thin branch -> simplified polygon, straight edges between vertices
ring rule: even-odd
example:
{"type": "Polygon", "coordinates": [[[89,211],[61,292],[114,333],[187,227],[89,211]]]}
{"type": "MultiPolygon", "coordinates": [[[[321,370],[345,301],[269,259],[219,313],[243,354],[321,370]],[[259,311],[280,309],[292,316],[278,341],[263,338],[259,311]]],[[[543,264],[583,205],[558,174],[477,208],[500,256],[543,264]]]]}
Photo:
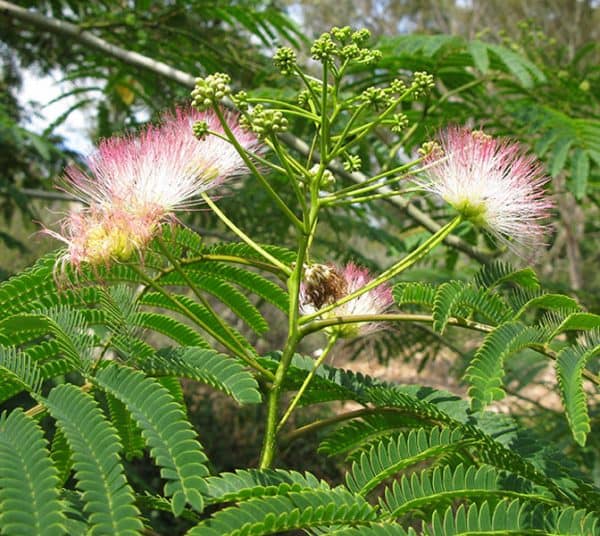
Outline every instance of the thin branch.
{"type": "MultiPolygon", "coordinates": [[[[406,212],[407,215],[426,229],[433,233],[437,232],[442,227],[427,214],[412,204],[408,199],[399,196],[385,199],[386,202],[406,212]]],[[[460,238],[454,235],[449,235],[444,240],[445,243],[473,258],[484,264],[491,262],[494,256],[484,252],[479,249],[472,246],[460,238]]],[[[329,169],[339,176],[342,176],[358,184],[368,181],[368,177],[360,172],[347,172],[340,163],[334,161],[328,165],[329,169]]],[[[281,137],[287,145],[304,155],[309,154],[309,147],[305,142],[288,133],[283,133],[281,137]]],[[[320,162],[320,157],[317,153],[313,153],[313,161],[320,162]]],[[[386,192],[385,187],[381,191],[386,192]]]]}
{"type": "MultiPolygon", "coordinates": [[[[28,23],[56,34],[68,36],[81,43],[103,52],[126,63],[137,67],[141,67],[186,86],[193,87],[195,83],[195,77],[159,61],[154,60],[136,52],[132,52],[110,43],[73,24],[48,17],[23,8],[6,1],[0,0],[0,14],[15,19],[28,23]]],[[[394,197],[385,201],[390,204],[405,211],[412,219],[433,233],[437,232],[441,227],[425,213],[416,207],[408,200],[401,197],[394,197]]],[[[487,263],[493,260],[492,256],[472,246],[458,237],[452,235],[445,238],[446,243],[482,263],[487,263]]],[[[311,155],[310,147],[303,141],[289,133],[284,133],[281,137],[285,143],[305,156],[311,155]]],[[[358,172],[350,173],[343,169],[342,165],[336,162],[331,162],[328,167],[334,172],[356,183],[364,182],[369,179],[363,174],[358,172]]],[[[313,152],[311,157],[313,161],[319,162],[319,155],[313,152]]]]}

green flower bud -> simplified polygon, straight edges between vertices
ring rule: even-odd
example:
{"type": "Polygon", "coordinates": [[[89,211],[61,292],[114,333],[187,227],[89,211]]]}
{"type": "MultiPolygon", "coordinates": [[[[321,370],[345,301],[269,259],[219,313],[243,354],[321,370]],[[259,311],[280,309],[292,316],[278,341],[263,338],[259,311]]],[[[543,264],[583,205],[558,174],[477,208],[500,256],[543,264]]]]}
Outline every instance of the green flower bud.
{"type": "Polygon", "coordinates": [[[360,97],[362,101],[371,105],[375,107],[388,104],[389,100],[385,90],[381,88],[375,87],[370,87],[363,91],[360,97]]]}
{"type": "Polygon", "coordinates": [[[350,155],[349,153],[343,163],[343,167],[346,171],[351,172],[355,172],[361,170],[362,161],[359,155],[350,155]]]}
{"type": "Polygon", "coordinates": [[[288,121],[280,110],[265,109],[263,105],[258,104],[247,115],[240,117],[240,125],[246,130],[254,132],[261,140],[270,135],[286,131],[288,127],[288,121]]]}
{"type": "Polygon", "coordinates": [[[247,111],[249,107],[248,96],[246,91],[241,90],[237,93],[231,96],[231,100],[240,111],[247,111]]]}
{"type": "Polygon", "coordinates": [[[434,80],[433,75],[429,74],[425,72],[415,72],[413,76],[413,81],[411,85],[411,89],[413,90],[413,95],[415,99],[427,93],[434,85],[434,80]]]}
{"type": "Polygon", "coordinates": [[[280,47],[274,55],[273,60],[275,65],[280,71],[284,75],[288,75],[292,74],[296,65],[297,60],[295,52],[291,48],[287,47],[280,47]]]}
{"type": "Polygon", "coordinates": [[[315,41],[311,48],[311,57],[316,60],[323,62],[327,61],[337,52],[337,47],[331,39],[331,35],[327,33],[324,33],[315,41]]]}
{"type": "Polygon", "coordinates": [[[409,122],[408,117],[403,113],[393,114],[392,120],[393,122],[391,129],[392,132],[399,134],[408,126],[409,122]]]}
{"type": "Polygon", "coordinates": [[[205,111],[211,107],[214,103],[219,101],[231,94],[231,89],[229,85],[231,80],[228,74],[221,73],[215,73],[204,78],[197,78],[195,82],[195,87],[191,93],[192,99],[192,106],[200,111],[205,111]]]}
{"type": "Polygon", "coordinates": [[[351,35],[351,38],[353,42],[360,46],[370,39],[371,35],[371,33],[368,29],[364,28],[355,32],[351,35]]]}
{"type": "Polygon", "coordinates": [[[394,79],[390,84],[390,88],[392,92],[398,95],[400,95],[404,93],[407,89],[406,83],[403,81],[399,79],[394,79]]]}
{"type": "Polygon", "coordinates": [[[351,38],[352,32],[351,28],[348,26],[340,28],[338,27],[334,27],[330,30],[333,37],[342,43],[345,43],[351,38]]]}
{"type": "Polygon", "coordinates": [[[203,140],[207,135],[209,131],[209,124],[205,121],[197,121],[192,125],[192,130],[196,138],[203,140]]]}

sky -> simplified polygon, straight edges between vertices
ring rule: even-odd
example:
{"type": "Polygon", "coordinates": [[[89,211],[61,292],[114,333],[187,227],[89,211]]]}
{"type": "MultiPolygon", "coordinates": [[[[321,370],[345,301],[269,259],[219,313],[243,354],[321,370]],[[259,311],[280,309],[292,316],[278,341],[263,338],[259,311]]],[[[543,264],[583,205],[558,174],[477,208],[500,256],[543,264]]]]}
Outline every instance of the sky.
{"type": "MultiPolygon", "coordinates": [[[[20,104],[30,110],[29,101],[40,102],[50,102],[68,90],[66,83],[60,83],[61,75],[58,71],[48,76],[39,76],[30,70],[23,70],[23,85],[18,96],[20,104]]],[[[64,123],[55,129],[55,133],[64,137],[66,147],[79,153],[85,155],[90,153],[94,147],[88,134],[88,124],[91,114],[78,108],[70,114],[64,123]]],[[[28,120],[23,126],[37,134],[42,133],[46,127],[63,114],[73,105],[77,102],[77,97],[69,96],[43,107],[39,107],[39,114],[30,114],[28,120]]]]}

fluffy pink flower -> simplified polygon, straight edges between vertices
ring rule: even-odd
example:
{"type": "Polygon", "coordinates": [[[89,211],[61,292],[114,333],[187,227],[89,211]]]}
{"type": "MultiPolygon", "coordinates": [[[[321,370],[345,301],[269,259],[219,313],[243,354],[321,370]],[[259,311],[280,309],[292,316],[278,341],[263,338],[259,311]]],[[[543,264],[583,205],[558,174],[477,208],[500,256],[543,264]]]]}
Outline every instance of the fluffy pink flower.
{"type": "Polygon", "coordinates": [[[451,127],[441,134],[441,151],[433,151],[426,159],[425,180],[419,183],[426,189],[438,195],[453,207],[465,218],[511,246],[533,247],[543,244],[547,227],[540,222],[547,217],[553,204],[545,195],[544,186],[548,181],[541,164],[532,156],[526,155],[518,143],[495,139],[479,131],[471,131],[465,128],[451,127]]]}
{"type": "MultiPolygon", "coordinates": [[[[244,161],[231,144],[215,135],[208,135],[200,141],[192,133],[192,126],[199,121],[205,122],[210,130],[220,133],[224,132],[214,112],[199,112],[191,110],[178,110],[172,115],[166,115],[162,124],[148,127],[137,136],[130,135],[103,140],[96,153],[88,158],[89,175],[74,166],[66,171],[66,189],[74,193],[87,207],[79,212],[71,212],[63,222],[61,234],[47,231],[51,235],[67,244],[67,251],[60,262],[69,262],[77,266],[84,262],[92,264],[108,263],[109,259],[126,259],[136,250],[141,250],[153,236],[162,222],[173,218],[174,211],[191,207],[199,203],[198,195],[220,184],[227,179],[247,171],[244,161]]],[[[240,130],[234,116],[229,116],[230,128],[244,149],[252,151],[258,148],[257,137],[240,130]]]]}
{"type": "MultiPolygon", "coordinates": [[[[300,313],[305,314],[311,314],[362,288],[373,279],[367,269],[359,267],[352,263],[348,263],[341,271],[337,266],[315,264],[305,269],[305,276],[300,291],[300,313]]],[[[342,304],[323,316],[328,317],[362,315],[374,315],[384,313],[393,303],[391,288],[386,285],[382,284],[342,304]]],[[[380,329],[381,324],[376,322],[362,322],[335,326],[330,329],[340,336],[348,338],[366,334],[380,329]]]]}
{"type": "MultiPolygon", "coordinates": [[[[193,134],[192,127],[198,121],[205,121],[211,131],[224,133],[215,112],[198,112],[194,110],[177,110],[174,115],[166,115],[162,124],[148,127],[137,136],[129,135],[107,139],[101,142],[96,153],[88,158],[87,164],[91,172],[91,176],[74,167],[67,170],[67,188],[79,196],[84,203],[110,208],[123,204],[129,212],[153,210],[159,210],[166,214],[175,210],[187,208],[197,203],[198,194],[219,185],[228,178],[247,171],[245,163],[232,144],[212,134],[199,141],[193,134]]],[[[238,127],[235,116],[229,116],[230,127],[242,147],[251,152],[259,146],[257,138],[238,127]]]]}

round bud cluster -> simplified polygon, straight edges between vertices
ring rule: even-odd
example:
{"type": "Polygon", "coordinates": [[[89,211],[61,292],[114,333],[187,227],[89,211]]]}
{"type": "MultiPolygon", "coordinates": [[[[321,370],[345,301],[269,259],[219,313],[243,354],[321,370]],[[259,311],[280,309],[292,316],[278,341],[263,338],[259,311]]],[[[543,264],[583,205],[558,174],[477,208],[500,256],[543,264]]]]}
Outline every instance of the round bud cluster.
{"type": "Polygon", "coordinates": [[[269,135],[284,132],[288,127],[288,121],[280,110],[265,109],[263,105],[258,104],[247,115],[240,117],[240,125],[245,129],[254,132],[261,140],[269,135]]]}
{"type": "Polygon", "coordinates": [[[364,45],[370,38],[371,37],[371,33],[368,29],[364,28],[363,29],[356,31],[352,34],[351,38],[353,42],[360,46],[364,45]]]}
{"type": "Polygon", "coordinates": [[[411,85],[411,89],[413,90],[413,97],[416,98],[426,94],[430,89],[434,87],[434,76],[425,72],[415,72],[413,76],[413,81],[411,85]]]}
{"type": "Polygon", "coordinates": [[[197,139],[202,140],[206,137],[210,129],[208,124],[205,120],[201,120],[195,122],[192,127],[193,134],[197,139]]]}
{"type": "Polygon", "coordinates": [[[392,122],[391,131],[399,135],[409,124],[409,120],[405,113],[397,113],[392,116],[392,122]]]}
{"type": "Polygon", "coordinates": [[[361,57],[359,61],[362,63],[369,65],[375,64],[381,59],[383,55],[381,51],[377,50],[366,49],[362,49],[361,52],[362,52],[361,57]]]}
{"type": "Polygon", "coordinates": [[[363,51],[355,43],[351,43],[342,47],[339,54],[342,59],[354,59],[359,58],[363,55],[363,51]]]}
{"type": "Polygon", "coordinates": [[[216,102],[231,94],[231,89],[229,85],[231,81],[229,75],[222,73],[215,73],[204,78],[197,78],[195,82],[195,88],[191,91],[192,101],[192,106],[200,111],[206,111],[216,102]]]}
{"type": "Polygon", "coordinates": [[[344,27],[332,27],[331,33],[335,39],[342,43],[347,43],[351,39],[352,35],[352,31],[349,25],[344,27]]]}
{"type": "Polygon", "coordinates": [[[331,190],[335,184],[336,181],[334,176],[332,172],[328,169],[326,169],[323,173],[320,184],[320,187],[325,190],[331,190]]]}
{"type": "Polygon", "coordinates": [[[235,105],[237,109],[243,112],[248,110],[249,106],[248,95],[246,91],[241,90],[235,94],[230,96],[232,101],[235,105]]]}
{"type": "Polygon", "coordinates": [[[435,141],[429,141],[422,144],[418,151],[419,156],[424,157],[431,156],[431,158],[439,157],[443,157],[443,150],[439,143],[435,141]]]}
{"type": "Polygon", "coordinates": [[[362,161],[359,155],[353,155],[349,154],[343,162],[343,167],[346,171],[351,172],[355,172],[361,170],[362,161]]]}
{"type": "Polygon", "coordinates": [[[394,94],[401,95],[406,92],[407,88],[406,84],[403,80],[399,79],[395,79],[390,83],[389,87],[390,89],[394,94]]]}
{"type": "Polygon", "coordinates": [[[337,50],[335,43],[333,42],[329,33],[323,33],[313,44],[311,48],[311,57],[316,60],[323,62],[327,61],[334,55],[337,50]]]}
{"type": "Polygon", "coordinates": [[[291,48],[287,47],[280,47],[274,55],[273,60],[275,65],[280,71],[284,75],[288,76],[292,74],[296,65],[296,61],[297,61],[295,52],[291,48]]]}
{"type": "Polygon", "coordinates": [[[376,50],[372,50],[364,46],[370,37],[370,32],[365,29],[354,32],[347,26],[342,28],[334,27],[330,33],[324,33],[316,40],[311,48],[311,54],[313,59],[323,62],[331,61],[335,56],[343,61],[354,60],[359,63],[370,64],[377,62],[382,56],[381,52],[376,50]]]}
{"type": "Polygon", "coordinates": [[[363,102],[371,105],[377,108],[382,105],[386,105],[390,103],[388,96],[385,90],[381,88],[375,87],[370,87],[363,91],[360,97],[363,102]]]}
{"type": "MultiPolygon", "coordinates": [[[[325,169],[322,173],[319,185],[319,187],[325,190],[329,190],[334,186],[335,182],[335,178],[333,174],[329,169],[325,169]]],[[[312,183],[316,178],[320,168],[320,165],[316,164],[309,170],[311,181],[312,183]]]]}

